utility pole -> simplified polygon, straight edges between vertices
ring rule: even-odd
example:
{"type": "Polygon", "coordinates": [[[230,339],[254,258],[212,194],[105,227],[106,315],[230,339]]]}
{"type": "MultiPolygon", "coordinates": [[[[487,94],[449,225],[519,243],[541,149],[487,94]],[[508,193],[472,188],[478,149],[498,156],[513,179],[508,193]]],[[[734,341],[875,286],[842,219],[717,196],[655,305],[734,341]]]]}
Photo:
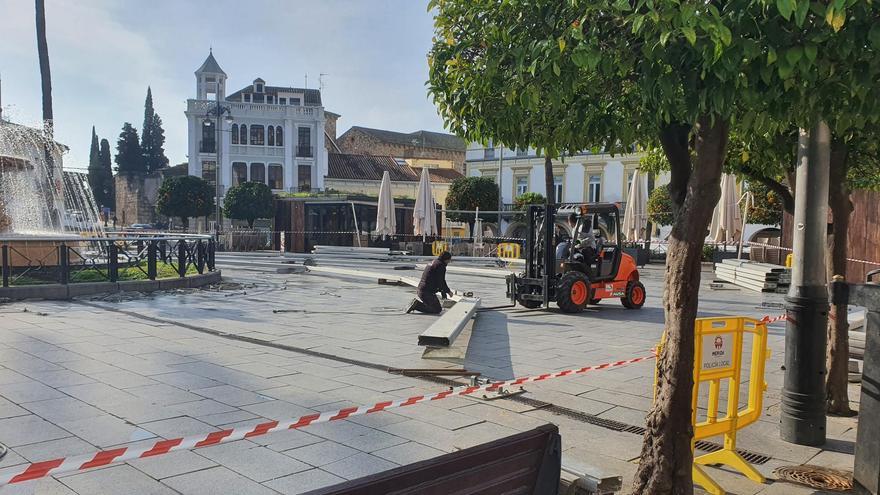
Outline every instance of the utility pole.
{"type": "Polygon", "coordinates": [[[825,361],[827,324],[829,308],[825,263],[825,245],[827,226],[831,132],[825,121],[819,121],[809,132],[801,128],[798,142],[793,247],[794,260],[790,290],[786,298],[785,371],[781,408],[780,436],[783,440],[800,445],[820,445],[825,443],[826,436],[825,393],[826,369],[825,361]]]}
{"type": "Polygon", "coordinates": [[[498,207],[497,224],[498,231],[497,235],[501,236],[501,230],[503,203],[503,190],[502,186],[503,170],[503,156],[504,146],[502,145],[499,159],[498,182],[499,195],[498,196],[498,207]]]}

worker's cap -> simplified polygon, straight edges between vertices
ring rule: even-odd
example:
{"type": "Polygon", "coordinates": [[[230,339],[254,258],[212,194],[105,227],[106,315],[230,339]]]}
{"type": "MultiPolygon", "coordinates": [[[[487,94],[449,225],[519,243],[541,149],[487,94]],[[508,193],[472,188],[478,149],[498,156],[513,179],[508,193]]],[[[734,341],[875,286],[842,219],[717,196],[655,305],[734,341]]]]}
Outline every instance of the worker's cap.
{"type": "Polygon", "coordinates": [[[449,261],[452,257],[451,253],[447,251],[443,251],[439,256],[438,258],[442,261],[449,261]]]}

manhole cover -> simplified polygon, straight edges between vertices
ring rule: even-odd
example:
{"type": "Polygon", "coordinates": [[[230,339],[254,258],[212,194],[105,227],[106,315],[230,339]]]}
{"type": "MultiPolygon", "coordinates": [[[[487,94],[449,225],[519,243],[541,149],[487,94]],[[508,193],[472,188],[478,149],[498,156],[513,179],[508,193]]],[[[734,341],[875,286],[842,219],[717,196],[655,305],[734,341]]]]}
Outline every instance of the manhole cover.
{"type": "Polygon", "coordinates": [[[775,469],[774,473],[779,479],[796,483],[819,489],[835,491],[847,491],[853,489],[852,477],[851,473],[813,465],[800,465],[798,466],[785,466],[775,469]]]}

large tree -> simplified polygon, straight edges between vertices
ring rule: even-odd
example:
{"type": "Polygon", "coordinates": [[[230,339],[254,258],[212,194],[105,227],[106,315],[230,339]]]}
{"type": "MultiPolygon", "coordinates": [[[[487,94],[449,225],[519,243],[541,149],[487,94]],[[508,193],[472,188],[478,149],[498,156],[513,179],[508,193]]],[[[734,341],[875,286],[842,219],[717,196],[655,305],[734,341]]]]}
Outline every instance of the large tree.
{"type": "Polygon", "coordinates": [[[112,167],[110,145],[108,139],[101,139],[100,144],[99,160],[100,174],[103,186],[102,191],[105,201],[104,206],[108,207],[115,210],[115,185],[112,167]]]}
{"type": "MultiPolygon", "coordinates": [[[[454,180],[450,186],[446,199],[446,210],[466,210],[473,211],[479,208],[485,212],[496,210],[498,206],[499,190],[497,184],[489,177],[462,177],[454,180]]],[[[476,219],[476,213],[449,212],[446,217],[453,221],[468,222],[472,232],[476,219]]],[[[485,221],[491,221],[496,218],[496,214],[481,213],[480,218],[485,221]]]]}
{"type": "MultiPolygon", "coordinates": [[[[102,150],[99,144],[98,138],[93,125],[88,170],[88,182],[98,206],[108,207],[113,208],[112,182],[113,180],[112,171],[103,167],[102,158],[102,150]]],[[[109,155],[109,143],[104,139],[101,144],[107,144],[107,152],[109,155]]]]}
{"type": "Polygon", "coordinates": [[[144,108],[144,120],[141,135],[141,150],[143,154],[143,165],[146,173],[151,173],[164,168],[168,166],[168,159],[165,155],[164,150],[165,137],[161,119],[154,109],[151,89],[148,85],[144,108]]]}
{"type": "Polygon", "coordinates": [[[119,174],[125,175],[132,174],[145,174],[144,160],[136,129],[130,123],[125,122],[117,142],[117,153],[115,159],[118,169],[119,174]]]}
{"type": "Polygon", "coordinates": [[[165,179],[159,189],[157,203],[157,212],[168,217],[177,217],[181,219],[183,226],[187,228],[189,218],[206,216],[211,214],[214,209],[214,192],[212,186],[199,177],[184,175],[186,176],[170,177],[165,179]]]}
{"type": "Polygon", "coordinates": [[[870,98],[852,69],[862,64],[873,75],[879,62],[852,40],[869,31],[875,16],[873,4],[836,0],[830,3],[795,0],[733,0],[726,2],[681,2],[677,0],[621,0],[615,2],[531,0],[499,3],[491,0],[443,0],[430,3],[436,10],[435,39],[430,56],[430,87],[441,114],[451,129],[469,139],[490,138],[516,146],[534,143],[534,128],[510,117],[542,112],[551,117],[556,148],[571,151],[600,147],[617,151],[634,142],[661,147],[671,167],[670,196],[673,220],[667,258],[664,297],[666,344],[658,357],[656,399],[647,417],[643,451],[633,486],[634,493],[692,493],[691,404],[694,358],[694,321],[697,315],[701,252],[713,209],[720,195],[720,181],[731,127],[764,129],[775,119],[807,128],[831,111],[841,87],[853,90],[846,98],[868,104],[870,98]],[[859,22],[845,22],[851,13],[859,22]]]}
{"type": "Polygon", "coordinates": [[[271,218],[274,214],[273,196],[271,190],[266,184],[259,182],[245,182],[229,189],[224,199],[223,209],[224,215],[228,218],[247,221],[249,228],[253,228],[254,221],[259,218],[271,218]]]}
{"type": "MultiPolygon", "coordinates": [[[[56,193],[61,193],[61,177],[55,178],[56,168],[54,162],[53,152],[56,146],[54,140],[54,121],[51,76],[46,29],[45,0],[35,0],[35,14],[36,34],[41,81],[43,130],[44,134],[43,147],[44,159],[47,167],[46,184],[45,189],[54,191],[56,193]]],[[[55,201],[50,201],[48,205],[50,218],[56,228],[61,228],[61,220],[55,201]]]]}

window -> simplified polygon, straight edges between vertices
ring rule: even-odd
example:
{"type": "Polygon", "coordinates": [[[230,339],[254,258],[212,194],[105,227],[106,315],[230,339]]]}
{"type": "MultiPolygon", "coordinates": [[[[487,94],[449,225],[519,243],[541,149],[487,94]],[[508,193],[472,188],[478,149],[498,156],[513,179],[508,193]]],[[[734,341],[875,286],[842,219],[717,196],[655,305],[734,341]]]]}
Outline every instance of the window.
{"type": "Polygon", "coordinates": [[[257,182],[265,184],[266,180],[265,171],[265,165],[262,163],[251,163],[250,176],[250,182],[257,182]]]}
{"type": "Polygon", "coordinates": [[[520,196],[528,192],[528,177],[524,176],[521,176],[516,178],[515,182],[516,186],[516,197],[520,196]]]}
{"type": "Polygon", "coordinates": [[[247,181],[247,164],[243,162],[234,162],[232,165],[232,174],[233,186],[239,185],[247,181]]]}
{"type": "Polygon", "coordinates": [[[279,104],[284,105],[288,104],[287,103],[287,98],[282,98],[284,97],[280,98],[279,99],[279,104]]]}
{"type": "Polygon", "coordinates": [[[274,146],[275,144],[275,137],[274,126],[269,125],[267,129],[267,142],[268,146],[274,146]]]}
{"type": "Polygon", "coordinates": [[[237,124],[233,124],[231,128],[231,144],[238,144],[239,142],[239,129],[237,124]]]}
{"type": "Polygon", "coordinates": [[[301,127],[297,128],[298,134],[297,153],[296,156],[301,157],[312,157],[313,155],[311,145],[311,128],[307,127],[301,127]]]}
{"type": "Polygon", "coordinates": [[[283,181],[283,168],[281,164],[270,164],[268,168],[268,186],[272,189],[279,190],[284,188],[283,181]]]}
{"type": "Polygon", "coordinates": [[[275,103],[274,102],[274,95],[267,95],[266,98],[266,103],[271,104],[275,103]]]}
{"type": "Polygon", "coordinates": [[[588,185],[588,202],[597,202],[601,201],[601,175],[590,175],[588,185]]]}
{"type": "Polygon", "coordinates": [[[246,102],[251,102],[251,94],[247,93],[246,93],[243,95],[245,103],[246,102]]]}
{"type": "Polygon", "coordinates": [[[215,184],[216,176],[216,161],[210,160],[212,161],[202,161],[202,178],[207,182],[213,186],[215,184]]]}
{"type": "Polygon", "coordinates": [[[250,136],[250,145],[264,145],[264,125],[251,125],[250,136]]]}
{"type": "Polygon", "coordinates": [[[484,149],[484,159],[494,159],[495,157],[495,151],[494,147],[488,147],[484,149]]]}
{"type": "Polygon", "coordinates": [[[281,126],[276,126],[275,129],[275,144],[280,147],[283,146],[283,127],[281,126]]]}
{"type": "Polygon", "coordinates": [[[264,87],[265,86],[261,83],[256,83],[255,86],[255,92],[258,93],[263,93],[264,87]]]}
{"type": "Polygon", "coordinates": [[[554,198],[555,202],[561,202],[563,197],[563,176],[554,176],[553,180],[554,190],[554,198]]]}
{"type": "Polygon", "coordinates": [[[248,132],[247,125],[243,124],[240,127],[239,131],[240,139],[239,138],[240,144],[246,145],[248,140],[248,132]]]}
{"type": "Polygon", "coordinates": [[[310,191],[311,187],[311,166],[307,165],[298,165],[298,190],[304,192],[310,191]]]}
{"type": "Polygon", "coordinates": [[[292,97],[289,99],[290,105],[297,106],[301,105],[301,99],[297,97],[292,97]]]}
{"type": "Polygon", "coordinates": [[[516,150],[516,156],[519,157],[528,156],[528,148],[524,149],[518,148],[516,150]]]}
{"type": "Polygon", "coordinates": [[[200,153],[215,153],[215,125],[212,121],[211,125],[202,124],[202,137],[200,147],[200,153]]]}

